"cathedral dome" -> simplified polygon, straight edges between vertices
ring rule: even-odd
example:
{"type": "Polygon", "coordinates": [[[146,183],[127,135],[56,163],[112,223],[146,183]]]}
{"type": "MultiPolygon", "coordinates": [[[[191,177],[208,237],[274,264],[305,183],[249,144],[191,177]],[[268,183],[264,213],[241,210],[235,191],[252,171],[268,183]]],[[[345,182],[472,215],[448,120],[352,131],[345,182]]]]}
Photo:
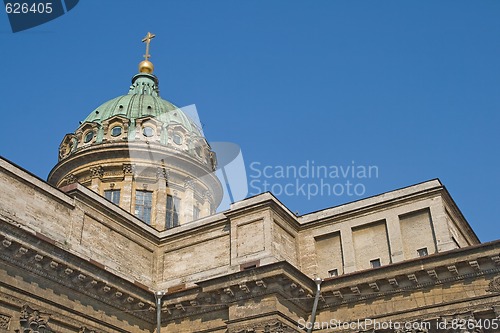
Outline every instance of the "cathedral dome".
{"type": "Polygon", "coordinates": [[[160,121],[165,125],[174,124],[180,124],[191,134],[197,136],[202,136],[201,132],[197,125],[180,109],[168,101],[163,99],[159,96],[158,85],[158,79],[153,75],[144,73],[140,73],[133,77],[131,86],[128,94],[117,97],[104,103],[91,112],[83,122],[96,123],[102,125],[104,121],[115,116],[121,116],[130,120],[134,120],[146,117],[152,117],[160,121]]]}
{"type": "Polygon", "coordinates": [[[198,125],[178,107],[159,96],[158,81],[157,77],[148,73],[139,73],[134,76],[128,94],[116,97],[104,103],[91,112],[80,125],[74,134],[68,134],[60,148],[60,159],[66,158],[82,149],[99,144],[115,141],[121,142],[125,141],[130,142],[147,140],[179,150],[184,150],[187,154],[201,158],[203,149],[207,144],[198,125]]]}
{"type": "MultiPolygon", "coordinates": [[[[132,77],[132,83],[127,94],[116,97],[100,105],[87,116],[73,133],[66,134],[59,147],[59,161],[49,174],[48,181],[56,187],[63,188],[77,182],[100,194],[158,230],[169,229],[214,213],[223,196],[222,186],[216,175],[216,158],[199,125],[182,110],[159,96],[158,78],[152,74],[153,65],[146,59],[139,67],[140,72],[132,77]]],[[[149,34],[143,41],[149,42],[155,35],[149,34]]],[[[145,58],[150,57],[147,48],[145,58]]]]}

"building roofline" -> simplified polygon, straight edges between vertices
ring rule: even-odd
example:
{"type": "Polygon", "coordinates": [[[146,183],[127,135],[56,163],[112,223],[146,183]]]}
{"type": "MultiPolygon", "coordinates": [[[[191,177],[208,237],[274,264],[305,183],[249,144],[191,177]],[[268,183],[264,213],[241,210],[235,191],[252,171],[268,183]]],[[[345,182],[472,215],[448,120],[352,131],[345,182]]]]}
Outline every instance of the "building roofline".
{"type": "Polygon", "coordinates": [[[446,199],[450,201],[452,207],[455,209],[459,216],[461,220],[466,221],[465,226],[467,230],[468,233],[479,243],[480,243],[480,240],[476,233],[470,225],[468,221],[462,212],[459,206],[458,206],[446,187],[446,186],[443,185],[443,189],[445,193],[446,197],[446,199]]]}
{"type": "Polygon", "coordinates": [[[436,190],[440,190],[444,188],[444,186],[438,178],[429,180],[397,189],[389,191],[343,204],[305,214],[299,217],[299,224],[303,224],[353,212],[368,208],[395,200],[401,199],[421,193],[436,190]]]}
{"type": "Polygon", "coordinates": [[[160,238],[159,231],[150,225],[147,224],[126,210],[116,205],[97,193],[78,183],[72,183],[61,188],[61,191],[72,197],[75,197],[88,204],[98,204],[108,215],[117,217],[122,221],[119,225],[133,229],[137,232],[145,233],[148,239],[156,244],[159,242],[160,238]]]}
{"type": "Polygon", "coordinates": [[[221,212],[228,216],[236,213],[240,211],[250,209],[256,206],[258,206],[264,203],[271,203],[275,204],[275,206],[281,208],[279,209],[297,222],[297,216],[285,205],[271,192],[267,191],[244,199],[236,202],[231,203],[230,207],[228,210],[221,212]]]}
{"type": "Polygon", "coordinates": [[[72,198],[63,191],[47,182],[47,181],[41,178],[29,171],[15,163],[9,160],[2,156],[0,156],[0,168],[1,168],[15,176],[17,178],[22,180],[22,182],[33,184],[43,189],[50,195],[59,201],[72,207],[74,207],[74,202],[72,198]],[[23,176],[20,172],[25,174],[23,176]]]}
{"type": "Polygon", "coordinates": [[[355,211],[398,199],[428,191],[445,189],[439,178],[429,180],[397,189],[385,192],[365,198],[312,212],[298,216],[296,215],[271,192],[264,192],[244,199],[231,204],[230,209],[220,212],[229,215],[238,211],[248,209],[259,204],[266,202],[273,202],[291,217],[292,217],[301,225],[326,218],[355,211]]]}

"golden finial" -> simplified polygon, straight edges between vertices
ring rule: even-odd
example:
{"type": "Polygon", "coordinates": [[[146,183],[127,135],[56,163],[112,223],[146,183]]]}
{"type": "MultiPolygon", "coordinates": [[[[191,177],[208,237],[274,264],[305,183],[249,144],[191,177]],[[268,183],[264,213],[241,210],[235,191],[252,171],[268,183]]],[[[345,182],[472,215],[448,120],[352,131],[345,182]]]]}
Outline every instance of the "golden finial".
{"type": "Polygon", "coordinates": [[[140,63],[139,66],[139,72],[142,73],[146,73],[150,74],[153,72],[154,68],[153,64],[149,61],[150,56],[149,51],[150,44],[151,40],[155,37],[155,35],[148,32],[146,36],[141,41],[146,43],[146,52],[144,56],[145,60],[140,63]]]}

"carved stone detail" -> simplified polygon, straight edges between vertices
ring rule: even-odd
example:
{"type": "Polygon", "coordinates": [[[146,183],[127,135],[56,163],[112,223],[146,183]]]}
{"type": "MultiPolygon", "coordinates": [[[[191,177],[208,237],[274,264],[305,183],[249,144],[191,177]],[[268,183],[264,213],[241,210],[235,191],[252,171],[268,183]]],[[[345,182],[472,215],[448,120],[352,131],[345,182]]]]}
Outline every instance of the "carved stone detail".
{"type": "Polygon", "coordinates": [[[0,314],[0,329],[4,329],[8,330],[10,325],[11,320],[11,316],[4,314],[0,314]]]}
{"type": "Polygon", "coordinates": [[[500,275],[499,277],[495,277],[489,284],[488,289],[485,291],[490,292],[500,292],[500,275]]]}
{"type": "Polygon", "coordinates": [[[241,328],[241,327],[233,330],[229,330],[228,333],[295,333],[299,331],[291,327],[286,325],[279,321],[271,322],[260,323],[241,328]]]}
{"type": "Polygon", "coordinates": [[[167,180],[169,175],[169,171],[166,168],[162,167],[157,167],[156,174],[156,180],[163,179],[167,180]]]}
{"type": "Polygon", "coordinates": [[[71,184],[77,183],[78,181],[77,177],[73,174],[68,174],[65,178],[65,180],[68,185],[71,184]]]}
{"type": "Polygon", "coordinates": [[[126,175],[133,175],[135,171],[135,165],[133,164],[123,164],[123,173],[126,175]]]}
{"type": "Polygon", "coordinates": [[[184,187],[187,189],[194,189],[194,180],[190,177],[189,177],[185,179],[184,183],[184,187]]]}
{"type": "Polygon", "coordinates": [[[257,280],[256,283],[256,285],[262,288],[267,288],[267,287],[266,283],[262,280],[257,280]]]}
{"type": "Polygon", "coordinates": [[[241,290],[246,293],[250,293],[250,290],[246,283],[240,283],[239,286],[240,290],[241,290]]]}
{"type": "Polygon", "coordinates": [[[48,326],[48,322],[50,317],[48,314],[41,313],[39,310],[33,309],[27,305],[23,305],[21,309],[20,316],[20,329],[14,331],[20,333],[53,333],[54,331],[48,326]]]}
{"type": "Polygon", "coordinates": [[[230,296],[234,297],[234,293],[230,287],[228,287],[224,289],[224,293],[230,296]]]}
{"type": "Polygon", "coordinates": [[[102,178],[104,174],[104,170],[102,166],[97,166],[95,167],[91,167],[90,169],[91,177],[94,178],[102,178]]]}
{"type": "Polygon", "coordinates": [[[397,278],[389,278],[388,281],[391,286],[395,288],[399,286],[397,285],[399,285],[397,280],[395,279],[397,278]]]}

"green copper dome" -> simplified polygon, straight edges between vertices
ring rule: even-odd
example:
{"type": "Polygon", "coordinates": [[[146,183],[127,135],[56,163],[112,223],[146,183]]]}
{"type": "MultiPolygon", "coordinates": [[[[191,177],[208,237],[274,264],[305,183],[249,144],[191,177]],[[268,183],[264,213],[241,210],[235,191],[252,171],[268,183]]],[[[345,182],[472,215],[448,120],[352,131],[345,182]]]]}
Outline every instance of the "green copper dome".
{"type": "MultiPolygon", "coordinates": [[[[130,126],[135,126],[135,120],[146,117],[151,117],[159,121],[165,126],[173,124],[180,124],[189,132],[193,135],[198,136],[202,135],[197,125],[180,109],[168,101],[163,99],[159,96],[158,83],[158,79],[152,74],[141,73],[134,76],[132,80],[132,84],[127,95],[120,96],[106,102],[98,107],[91,113],[86,118],[82,123],[95,123],[102,125],[104,121],[117,116],[121,116],[130,120],[130,126]]],[[[129,134],[129,140],[133,139],[129,134]]]]}
{"type": "Polygon", "coordinates": [[[181,110],[171,103],[159,97],[158,79],[155,75],[148,73],[139,73],[134,76],[128,94],[117,97],[106,102],[98,107],[88,115],[75,132],[66,135],[60,147],[59,159],[64,159],[80,151],[90,149],[99,145],[128,142],[143,142],[147,144],[154,143],[169,147],[177,151],[182,151],[197,158],[208,159],[210,147],[203,136],[202,132],[198,125],[181,110]]]}

